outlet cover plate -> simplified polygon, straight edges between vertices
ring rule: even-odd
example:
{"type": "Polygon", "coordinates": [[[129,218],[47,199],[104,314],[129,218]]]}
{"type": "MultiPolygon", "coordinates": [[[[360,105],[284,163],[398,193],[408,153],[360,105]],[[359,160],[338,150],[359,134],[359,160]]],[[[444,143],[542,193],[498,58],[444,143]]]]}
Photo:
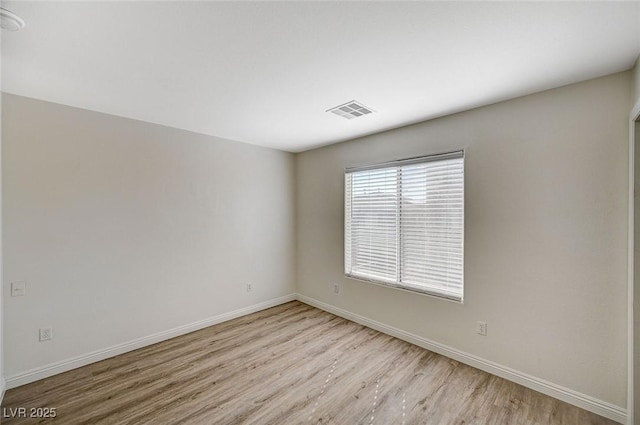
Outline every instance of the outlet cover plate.
{"type": "Polygon", "coordinates": [[[53,337],[52,332],[52,328],[40,328],[39,331],[39,340],[40,342],[45,341],[52,340],[53,337]]]}
{"type": "Polygon", "coordinates": [[[11,282],[11,297],[25,296],[26,294],[26,281],[18,281],[14,282],[11,282]]]}
{"type": "Polygon", "coordinates": [[[477,326],[476,328],[477,334],[484,336],[488,335],[487,334],[487,322],[477,321],[477,326]]]}

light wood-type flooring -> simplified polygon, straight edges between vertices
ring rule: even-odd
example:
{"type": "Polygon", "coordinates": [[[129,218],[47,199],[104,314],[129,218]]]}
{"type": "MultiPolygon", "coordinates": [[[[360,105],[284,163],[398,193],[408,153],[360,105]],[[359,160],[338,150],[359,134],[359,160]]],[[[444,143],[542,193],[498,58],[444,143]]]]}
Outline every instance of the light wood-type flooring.
{"type": "Polygon", "coordinates": [[[179,424],[262,424],[403,425],[422,424],[437,425],[460,424],[571,424],[582,425],[615,423],[591,413],[450,359],[298,302],[291,302],[128,353],[8,391],[3,402],[3,414],[7,417],[10,408],[56,407],[56,419],[2,418],[2,424],[179,424]]]}

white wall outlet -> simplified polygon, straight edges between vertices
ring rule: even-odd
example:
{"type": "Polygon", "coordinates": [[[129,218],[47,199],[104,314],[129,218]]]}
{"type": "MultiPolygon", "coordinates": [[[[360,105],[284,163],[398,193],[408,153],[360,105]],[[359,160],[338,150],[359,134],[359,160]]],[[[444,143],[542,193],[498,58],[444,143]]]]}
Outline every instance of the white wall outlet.
{"type": "Polygon", "coordinates": [[[484,336],[488,335],[487,334],[487,322],[477,321],[476,328],[477,334],[484,336]]]}
{"type": "Polygon", "coordinates": [[[26,281],[17,281],[15,282],[11,282],[11,295],[12,297],[25,296],[26,294],[26,281]]]}
{"type": "Polygon", "coordinates": [[[246,292],[252,292],[252,285],[251,283],[247,283],[246,286],[246,292]]]}
{"type": "Polygon", "coordinates": [[[39,331],[39,340],[40,342],[45,341],[52,340],[53,336],[52,332],[52,328],[40,328],[39,331]]]}
{"type": "Polygon", "coordinates": [[[333,286],[333,291],[335,294],[339,294],[341,291],[340,284],[336,283],[334,283],[333,286]]]}

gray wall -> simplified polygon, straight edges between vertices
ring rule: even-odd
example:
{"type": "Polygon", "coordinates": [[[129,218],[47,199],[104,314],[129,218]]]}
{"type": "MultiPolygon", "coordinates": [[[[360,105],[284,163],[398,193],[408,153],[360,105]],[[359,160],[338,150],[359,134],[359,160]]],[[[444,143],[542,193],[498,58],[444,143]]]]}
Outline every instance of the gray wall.
{"type": "Polygon", "coordinates": [[[10,325],[5,331],[6,378],[40,367],[294,293],[295,238],[294,233],[294,155],[175,129],[6,94],[3,99],[3,134],[4,244],[12,248],[4,254],[5,318],[10,325]],[[27,296],[10,298],[7,293],[11,281],[27,280],[27,296]],[[38,343],[38,328],[52,326],[54,341],[38,343]],[[246,293],[247,282],[253,283],[253,292],[246,293]]]}
{"type": "Polygon", "coordinates": [[[626,406],[628,127],[630,72],[625,72],[509,101],[407,127],[299,154],[297,159],[298,293],[513,369],[622,407],[626,406]],[[348,279],[343,276],[343,170],[348,167],[459,149],[466,150],[465,303],[461,304],[348,279]],[[488,322],[488,337],[474,333],[477,319],[488,322]],[[331,292],[334,281],[342,285],[341,295],[331,292]]]}

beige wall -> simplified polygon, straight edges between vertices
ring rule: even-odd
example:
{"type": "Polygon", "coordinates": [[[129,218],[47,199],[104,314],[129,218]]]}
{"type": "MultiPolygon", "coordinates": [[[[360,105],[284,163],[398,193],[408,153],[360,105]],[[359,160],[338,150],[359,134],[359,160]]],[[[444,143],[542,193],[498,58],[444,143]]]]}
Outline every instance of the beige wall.
{"type": "Polygon", "coordinates": [[[5,334],[6,376],[10,378],[25,371],[294,293],[295,240],[294,235],[294,155],[175,129],[5,94],[3,100],[3,136],[4,244],[12,249],[4,251],[5,316],[8,326],[5,334]],[[7,297],[11,280],[27,280],[27,297],[7,297]],[[52,326],[54,341],[38,343],[38,328],[52,326]],[[247,282],[253,283],[253,292],[246,293],[247,282]]]}
{"type": "Polygon", "coordinates": [[[640,423],[640,313],[639,309],[640,303],[640,198],[639,194],[640,190],[640,120],[634,124],[634,190],[633,194],[634,208],[634,254],[633,259],[634,267],[633,271],[634,275],[633,279],[634,285],[633,295],[634,293],[633,332],[633,396],[634,402],[633,415],[640,423]]]}
{"type": "Polygon", "coordinates": [[[632,94],[631,103],[632,109],[636,105],[640,104],[640,58],[637,60],[635,65],[631,72],[632,72],[632,88],[631,92],[632,94]]]}
{"type": "MultiPolygon", "coordinates": [[[[640,313],[637,306],[640,306],[640,196],[637,195],[640,190],[640,122],[636,122],[634,126],[634,150],[635,154],[634,161],[634,249],[634,306],[635,304],[633,319],[634,319],[633,330],[633,358],[634,362],[633,369],[633,396],[634,402],[633,415],[637,422],[640,423],[640,313]]],[[[636,60],[636,64],[632,71],[632,79],[631,102],[632,113],[638,113],[640,106],[640,64],[636,60]]]]}
{"type": "Polygon", "coordinates": [[[383,133],[299,154],[297,159],[298,291],[302,294],[346,310],[622,407],[626,406],[626,337],[627,227],[629,72],[625,72],[509,101],[383,133]],[[343,276],[343,170],[348,167],[461,149],[466,153],[465,302],[461,304],[348,279],[343,276]],[[488,322],[488,337],[474,333],[477,319],[488,322]],[[341,295],[331,292],[334,281],[342,285],[341,295]]]}
{"type": "MultiPolygon", "coordinates": [[[[2,100],[1,83],[0,86],[0,404],[4,396],[5,386],[4,361],[4,321],[3,282],[2,278],[3,272],[2,229],[3,225],[2,216],[2,184],[1,180],[2,170],[1,160],[2,142],[2,100]]],[[[2,69],[1,60],[2,31],[0,29],[0,82],[2,81],[1,70],[2,69]]]]}

